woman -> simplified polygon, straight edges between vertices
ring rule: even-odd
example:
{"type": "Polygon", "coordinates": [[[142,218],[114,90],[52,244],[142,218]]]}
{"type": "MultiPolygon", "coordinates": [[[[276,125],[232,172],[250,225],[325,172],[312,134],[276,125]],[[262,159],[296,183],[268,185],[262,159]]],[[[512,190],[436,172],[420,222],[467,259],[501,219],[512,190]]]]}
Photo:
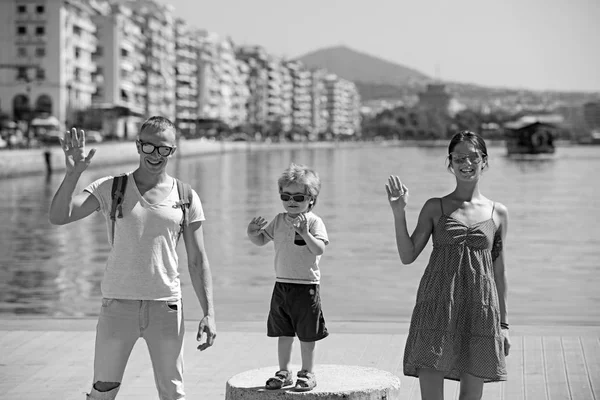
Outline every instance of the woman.
{"type": "Polygon", "coordinates": [[[481,399],[484,382],[506,381],[506,367],[505,360],[510,348],[506,305],[507,293],[503,244],[507,233],[508,213],[506,207],[483,196],[479,189],[479,181],[488,164],[487,148],[483,139],[473,132],[464,131],[456,134],[451,140],[448,148],[449,170],[456,178],[456,189],[442,198],[430,198],[421,209],[417,225],[412,235],[408,234],[405,211],[409,196],[408,189],[397,176],[390,176],[386,189],[394,217],[397,247],[403,265],[415,261],[433,234],[433,250],[419,286],[404,355],[404,375],[419,377],[422,400],[443,399],[443,381],[447,379],[460,380],[460,400],[481,399]]]}

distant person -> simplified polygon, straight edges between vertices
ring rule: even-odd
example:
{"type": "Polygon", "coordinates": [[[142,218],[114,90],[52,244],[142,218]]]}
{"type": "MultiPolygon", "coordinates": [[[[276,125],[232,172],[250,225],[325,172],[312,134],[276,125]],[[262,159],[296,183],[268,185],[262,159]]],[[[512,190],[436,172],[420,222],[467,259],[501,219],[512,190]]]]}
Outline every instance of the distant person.
{"type": "Polygon", "coordinates": [[[279,370],[266,383],[266,389],[279,389],[293,384],[293,376],[290,366],[293,341],[296,335],[300,341],[302,364],[301,370],[297,372],[297,378],[294,389],[298,391],[309,391],[316,387],[317,383],[314,371],[314,355],[316,342],[328,336],[321,307],[319,260],[329,242],[324,222],[312,211],[316,204],[321,185],[318,175],[306,166],[291,163],[278,180],[279,194],[285,212],[279,214],[269,223],[261,216],[253,218],[247,227],[247,234],[252,243],[261,246],[273,240],[275,253],[274,265],[276,277],[267,324],[267,336],[278,337],[278,348],[279,370]]]}
{"type": "Polygon", "coordinates": [[[139,165],[135,171],[126,174],[127,179],[109,176],[96,180],[78,194],[73,194],[82,174],[90,164],[95,152],[93,148],[86,156],[84,132],[73,129],[60,140],[66,159],[66,175],[53,199],[50,210],[50,223],[61,225],[80,220],[99,210],[105,217],[111,247],[101,287],[103,297],[96,335],[93,387],[87,399],[101,400],[114,399],[119,389],[131,350],[140,336],[147,341],[160,400],[184,399],[183,370],[183,352],[184,326],[178,258],[176,248],[180,233],[184,240],[192,284],[204,313],[198,328],[197,340],[201,342],[197,349],[203,350],[212,345],[216,335],[212,294],[212,279],[204,244],[202,223],[205,219],[200,198],[194,190],[167,174],[167,164],[175,152],[176,128],[167,118],[151,117],[142,124],[136,145],[139,156],[139,165]]]}
{"type": "Polygon", "coordinates": [[[448,150],[449,170],[456,178],[456,187],[454,191],[442,197],[427,200],[420,213],[417,225],[412,235],[408,234],[405,211],[410,192],[398,176],[390,176],[386,188],[389,202],[393,211],[398,251],[403,264],[409,264],[416,260],[433,235],[433,250],[419,286],[404,354],[404,375],[419,377],[422,399],[432,400],[443,399],[443,383],[446,378],[460,381],[460,399],[481,399],[484,382],[503,381],[507,379],[505,357],[509,354],[510,344],[507,316],[507,284],[503,243],[507,234],[508,212],[506,207],[485,197],[480,193],[479,184],[483,172],[488,166],[487,148],[483,139],[475,133],[464,131],[458,133],[451,139],[448,150]]]}

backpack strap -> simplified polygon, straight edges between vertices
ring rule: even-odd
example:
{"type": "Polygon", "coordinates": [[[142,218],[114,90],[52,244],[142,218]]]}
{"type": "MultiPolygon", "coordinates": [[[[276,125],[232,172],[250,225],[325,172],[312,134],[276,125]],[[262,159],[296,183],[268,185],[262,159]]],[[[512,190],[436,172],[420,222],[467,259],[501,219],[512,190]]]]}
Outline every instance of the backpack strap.
{"type": "Polygon", "coordinates": [[[182,220],[180,224],[180,228],[177,239],[178,241],[184,229],[189,223],[189,209],[191,205],[192,201],[192,189],[190,185],[181,181],[178,179],[176,179],[177,187],[179,195],[179,201],[178,206],[182,209],[183,215],[182,220]]]}
{"type": "Polygon", "coordinates": [[[127,174],[123,174],[113,178],[113,182],[111,192],[111,197],[112,201],[111,203],[110,218],[112,222],[111,235],[111,245],[114,244],[115,224],[117,218],[123,218],[122,205],[127,184],[128,178],[127,174]]]}

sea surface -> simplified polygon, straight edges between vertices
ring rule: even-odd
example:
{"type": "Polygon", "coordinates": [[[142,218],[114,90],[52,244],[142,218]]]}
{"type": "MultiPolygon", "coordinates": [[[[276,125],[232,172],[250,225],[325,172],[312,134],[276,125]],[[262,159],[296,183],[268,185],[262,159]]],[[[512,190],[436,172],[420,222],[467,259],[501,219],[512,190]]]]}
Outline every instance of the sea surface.
{"type": "MultiPolygon", "coordinates": [[[[396,249],[393,222],[384,186],[390,173],[399,175],[411,192],[407,213],[410,232],[414,227],[421,207],[428,198],[443,196],[454,189],[454,177],[446,169],[446,149],[442,147],[406,147],[369,144],[358,148],[337,147],[317,149],[302,147],[284,150],[250,150],[171,160],[170,171],[194,186],[201,198],[207,219],[204,225],[206,246],[213,275],[216,316],[220,321],[265,321],[274,280],[272,244],[258,248],[246,238],[246,226],[258,214],[270,220],[283,209],[278,196],[277,178],[291,161],[312,166],[321,175],[322,189],[314,212],[324,219],[331,242],[321,260],[323,308],[326,320],[368,322],[407,322],[410,318],[418,285],[431,251],[431,241],[414,264],[401,265],[396,249]]],[[[484,195],[507,206],[510,213],[509,233],[505,244],[509,285],[508,312],[512,324],[600,325],[600,147],[560,147],[552,160],[517,160],[506,157],[503,147],[489,148],[490,168],[484,174],[480,188],[484,195]]],[[[62,179],[61,173],[49,177],[37,176],[0,180],[0,316],[96,317],[100,308],[100,284],[109,249],[105,223],[99,213],[67,226],[49,225],[47,213],[51,199],[62,179]]],[[[186,319],[201,319],[201,311],[191,285],[186,265],[184,246],[179,244],[186,319]]],[[[88,170],[81,178],[80,189],[97,178],[135,169],[135,165],[88,170]]]]}

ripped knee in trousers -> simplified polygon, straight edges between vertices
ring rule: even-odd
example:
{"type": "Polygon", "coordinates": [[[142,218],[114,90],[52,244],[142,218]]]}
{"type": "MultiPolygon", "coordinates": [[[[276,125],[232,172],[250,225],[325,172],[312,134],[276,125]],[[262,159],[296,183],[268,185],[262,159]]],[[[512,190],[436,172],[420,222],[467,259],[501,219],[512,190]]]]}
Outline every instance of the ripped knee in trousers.
{"type": "Polygon", "coordinates": [[[116,388],[120,386],[120,382],[106,382],[98,381],[93,385],[96,390],[100,392],[107,392],[116,388]]]}
{"type": "Polygon", "coordinates": [[[113,400],[116,396],[120,386],[120,382],[109,382],[97,381],[93,386],[91,393],[87,397],[88,400],[113,400]]]}

